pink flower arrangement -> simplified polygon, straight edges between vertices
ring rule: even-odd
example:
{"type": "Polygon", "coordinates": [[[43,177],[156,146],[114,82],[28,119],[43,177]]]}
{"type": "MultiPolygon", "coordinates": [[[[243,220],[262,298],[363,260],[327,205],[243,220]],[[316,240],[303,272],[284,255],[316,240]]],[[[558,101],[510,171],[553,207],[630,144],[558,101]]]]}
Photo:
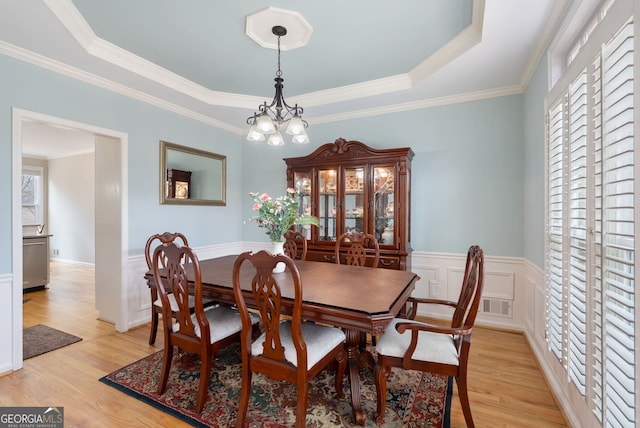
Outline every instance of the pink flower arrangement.
{"type": "Polygon", "coordinates": [[[300,214],[298,210],[299,205],[295,190],[291,188],[288,188],[285,196],[278,197],[274,199],[267,193],[250,192],[249,195],[253,200],[252,210],[258,213],[251,219],[261,228],[267,229],[266,233],[272,242],[278,242],[283,240],[283,234],[293,225],[318,225],[318,219],[312,216],[300,214]]]}

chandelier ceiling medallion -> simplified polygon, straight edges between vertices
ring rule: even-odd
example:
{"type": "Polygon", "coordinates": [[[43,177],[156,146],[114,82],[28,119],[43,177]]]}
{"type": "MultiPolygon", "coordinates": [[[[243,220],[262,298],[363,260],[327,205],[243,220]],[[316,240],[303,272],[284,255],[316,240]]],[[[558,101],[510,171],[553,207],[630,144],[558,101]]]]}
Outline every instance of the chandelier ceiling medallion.
{"type": "Polygon", "coordinates": [[[309,143],[309,138],[305,130],[308,126],[308,123],[302,119],[303,109],[296,104],[292,107],[286,103],[283,93],[283,81],[280,60],[281,49],[280,44],[280,38],[287,34],[287,30],[284,26],[278,25],[272,26],[272,32],[277,38],[277,47],[278,53],[277,70],[275,80],[275,96],[269,105],[266,101],[258,107],[258,111],[247,119],[247,123],[250,127],[247,136],[247,140],[252,141],[264,141],[268,135],[267,143],[274,146],[279,146],[284,145],[284,139],[280,130],[286,125],[285,133],[292,136],[292,143],[304,144],[309,143]]]}

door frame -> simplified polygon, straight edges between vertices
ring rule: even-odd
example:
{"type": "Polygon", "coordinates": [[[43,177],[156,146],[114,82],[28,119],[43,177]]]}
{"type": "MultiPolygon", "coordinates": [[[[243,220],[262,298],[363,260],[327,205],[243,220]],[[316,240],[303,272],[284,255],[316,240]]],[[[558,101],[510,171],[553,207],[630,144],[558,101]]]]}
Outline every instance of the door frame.
{"type": "MultiPolygon", "coordinates": [[[[113,255],[117,255],[115,260],[102,260],[96,255],[96,268],[99,264],[119,266],[120,274],[110,278],[109,284],[100,284],[96,281],[96,297],[100,286],[108,287],[111,294],[115,293],[117,297],[114,301],[117,307],[110,311],[114,315],[112,321],[117,331],[126,331],[128,327],[128,310],[126,297],[128,245],[128,135],[125,133],[17,108],[12,108],[12,230],[12,314],[11,325],[12,369],[17,370],[23,367],[23,279],[21,203],[22,149],[22,126],[25,121],[33,120],[78,130],[93,134],[96,139],[103,137],[119,144],[119,156],[115,158],[114,162],[119,174],[116,180],[119,192],[111,191],[109,197],[119,205],[120,219],[112,219],[104,226],[111,228],[108,232],[120,238],[111,240],[106,244],[114,247],[99,253],[113,255]]],[[[96,178],[96,198],[101,198],[99,182],[96,178]]],[[[101,306],[96,301],[96,307],[101,306]]],[[[96,229],[96,236],[100,235],[96,229]]]]}

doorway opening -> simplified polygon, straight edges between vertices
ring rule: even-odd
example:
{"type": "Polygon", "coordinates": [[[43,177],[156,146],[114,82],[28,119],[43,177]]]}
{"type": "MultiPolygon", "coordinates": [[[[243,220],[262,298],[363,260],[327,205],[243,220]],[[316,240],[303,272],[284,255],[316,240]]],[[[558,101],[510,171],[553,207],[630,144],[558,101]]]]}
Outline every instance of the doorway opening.
{"type": "Polygon", "coordinates": [[[128,252],[127,243],[128,230],[127,225],[127,134],[86,124],[14,108],[13,112],[12,177],[12,260],[13,283],[12,346],[12,363],[14,371],[22,367],[22,285],[23,277],[21,197],[23,129],[26,123],[37,122],[53,127],[59,127],[91,134],[95,146],[95,302],[99,319],[114,323],[116,331],[126,331],[128,326],[125,292],[127,282],[125,265],[128,252]]]}

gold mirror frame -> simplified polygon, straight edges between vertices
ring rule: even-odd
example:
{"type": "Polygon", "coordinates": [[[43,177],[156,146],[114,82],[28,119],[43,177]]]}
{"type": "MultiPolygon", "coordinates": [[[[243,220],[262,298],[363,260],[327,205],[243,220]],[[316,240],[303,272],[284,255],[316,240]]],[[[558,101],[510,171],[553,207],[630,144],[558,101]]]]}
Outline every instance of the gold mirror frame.
{"type": "Polygon", "coordinates": [[[159,176],[160,186],[160,204],[183,205],[197,205],[226,206],[226,156],[202,150],[175,144],[160,140],[160,172],[159,176]],[[181,192],[179,197],[169,197],[170,185],[168,170],[186,174],[190,179],[182,179],[180,175],[172,189],[172,193],[181,192]]]}

